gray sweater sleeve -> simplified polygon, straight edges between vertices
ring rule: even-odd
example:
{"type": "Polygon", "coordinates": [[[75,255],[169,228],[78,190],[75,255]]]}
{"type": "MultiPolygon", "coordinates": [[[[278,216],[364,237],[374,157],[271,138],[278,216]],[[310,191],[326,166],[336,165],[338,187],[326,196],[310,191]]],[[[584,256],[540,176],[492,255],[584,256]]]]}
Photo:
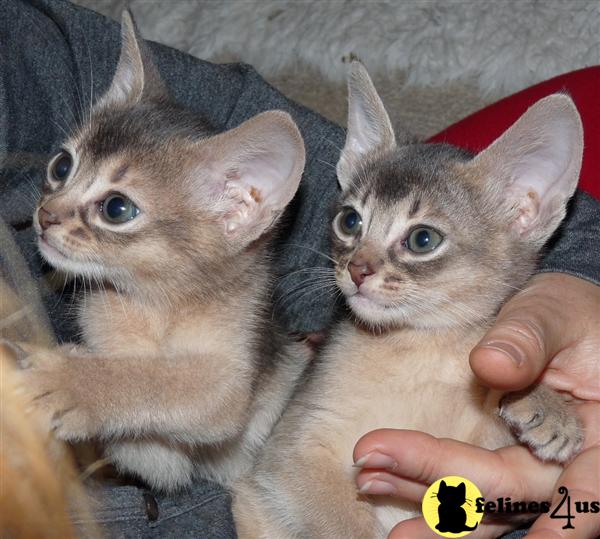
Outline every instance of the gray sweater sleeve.
{"type": "MultiPolygon", "coordinates": [[[[120,32],[117,24],[97,14],[61,0],[0,0],[0,42],[3,50],[0,74],[0,217],[12,226],[18,242],[35,274],[39,275],[42,264],[35,250],[31,226],[31,216],[36,200],[35,191],[42,183],[48,158],[56,152],[65,134],[86,112],[93,98],[101,95],[110,84],[120,50],[120,32]]],[[[307,164],[298,193],[286,212],[275,254],[276,269],[279,277],[274,296],[277,315],[291,331],[303,332],[322,329],[330,320],[334,307],[334,294],[317,286],[308,286],[307,273],[297,271],[328,265],[330,209],[338,191],[334,167],[345,138],[344,130],[310,110],[291,101],[271,86],[250,66],[238,64],[214,65],[161,45],[150,44],[157,64],[173,95],[178,101],[202,114],[217,128],[230,129],[263,110],[284,109],[292,115],[302,131],[307,151],[307,164]]],[[[600,283],[600,203],[580,192],[574,199],[565,224],[551,245],[541,265],[541,271],[563,271],[600,283]]],[[[54,312],[52,318],[58,328],[65,309],[54,297],[46,303],[54,312]]],[[[59,331],[67,339],[69,330],[59,331]]]]}
{"type": "Polygon", "coordinates": [[[590,281],[600,286],[600,201],[581,191],[578,191],[570,202],[566,219],[548,244],[545,255],[540,264],[539,272],[564,272],[590,281]]]}

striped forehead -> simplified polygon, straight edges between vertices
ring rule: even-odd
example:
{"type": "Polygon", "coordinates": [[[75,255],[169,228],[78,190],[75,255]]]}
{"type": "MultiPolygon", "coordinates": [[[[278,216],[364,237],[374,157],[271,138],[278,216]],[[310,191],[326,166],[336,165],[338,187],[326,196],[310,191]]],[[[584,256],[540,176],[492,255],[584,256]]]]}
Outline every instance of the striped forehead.
{"type": "Polygon", "coordinates": [[[176,139],[197,140],[215,134],[215,130],[201,117],[187,111],[172,103],[165,103],[158,105],[150,103],[142,103],[130,109],[102,109],[94,113],[91,122],[77,133],[77,143],[90,158],[99,160],[124,151],[132,151],[140,155],[151,155],[165,148],[168,142],[176,139]]]}
{"type": "Polygon", "coordinates": [[[130,182],[131,175],[128,174],[130,167],[125,156],[115,156],[93,162],[84,155],[75,156],[76,169],[64,186],[64,192],[73,198],[77,199],[79,204],[85,205],[90,202],[99,200],[110,191],[115,191],[130,182]]]}
{"type": "Polygon", "coordinates": [[[425,207],[419,194],[415,193],[395,201],[388,200],[386,204],[382,204],[373,193],[367,196],[363,208],[364,215],[363,222],[366,220],[365,236],[375,238],[386,244],[396,241],[403,235],[408,228],[418,223],[425,214],[425,207]]]}

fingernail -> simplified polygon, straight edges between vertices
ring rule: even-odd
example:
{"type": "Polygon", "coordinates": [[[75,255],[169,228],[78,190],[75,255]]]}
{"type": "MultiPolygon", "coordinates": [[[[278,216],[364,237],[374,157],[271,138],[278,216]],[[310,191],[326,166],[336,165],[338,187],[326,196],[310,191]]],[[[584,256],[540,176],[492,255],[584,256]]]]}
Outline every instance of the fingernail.
{"type": "Polygon", "coordinates": [[[394,485],[390,483],[374,479],[365,483],[359,490],[360,494],[387,495],[396,495],[398,492],[394,485]]]}
{"type": "Polygon", "coordinates": [[[387,455],[381,453],[377,451],[373,451],[368,453],[356,461],[353,465],[354,467],[361,468],[367,466],[371,468],[384,468],[388,469],[392,468],[397,464],[395,460],[391,457],[387,455]]]}
{"type": "Polygon", "coordinates": [[[509,343],[505,342],[493,341],[481,343],[481,346],[485,348],[497,350],[507,356],[512,360],[518,365],[523,364],[524,356],[521,350],[509,343]]]}

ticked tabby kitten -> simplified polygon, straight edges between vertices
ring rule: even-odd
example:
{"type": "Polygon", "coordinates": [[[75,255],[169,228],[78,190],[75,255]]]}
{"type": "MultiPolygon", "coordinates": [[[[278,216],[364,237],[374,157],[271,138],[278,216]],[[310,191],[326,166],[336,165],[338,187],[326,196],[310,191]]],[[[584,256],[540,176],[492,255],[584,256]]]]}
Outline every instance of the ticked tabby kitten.
{"type": "Polygon", "coordinates": [[[337,168],[342,192],[332,227],[335,278],[349,305],[352,317],[336,326],[308,381],[294,397],[263,451],[256,467],[236,488],[234,514],[240,538],[299,538],[356,539],[384,538],[396,523],[419,513],[415,506],[388,498],[372,499],[357,493],[352,455],[354,445],[362,435],[376,428],[414,429],[495,449],[516,442],[510,427],[543,459],[567,460],[581,446],[581,431],[562,397],[542,385],[504,402],[499,416],[500,394],[480,386],[468,366],[469,352],[482,337],[502,303],[531,276],[540,250],[565,216],[565,206],[576,187],[582,156],[582,125],[577,111],[569,97],[555,94],[537,103],[487,149],[474,156],[447,144],[417,144],[404,134],[395,135],[385,109],[364,68],[356,62],[350,70],[347,138],[337,168]]]}
{"type": "Polygon", "coordinates": [[[34,350],[23,362],[25,380],[33,393],[35,406],[45,415],[59,438],[70,441],[100,439],[118,469],[138,476],[157,489],[174,489],[188,484],[196,473],[227,484],[244,470],[271,431],[309,357],[305,346],[287,341],[270,319],[270,267],[267,254],[270,231],[299,186],[305,159],[303,140],[293,120],[285,112],[264,112],[230,131],[218,134],[199,117],[171,102],[128,13],[123,14],[121,56],[110,88],[91,110],[90,121],[75,131],[48,166],[48,178],[34,218],[41,253],[54,267],[98,285],[83,301],[80,316],[84,346],[65,346],[54,351],[34,350]]]}

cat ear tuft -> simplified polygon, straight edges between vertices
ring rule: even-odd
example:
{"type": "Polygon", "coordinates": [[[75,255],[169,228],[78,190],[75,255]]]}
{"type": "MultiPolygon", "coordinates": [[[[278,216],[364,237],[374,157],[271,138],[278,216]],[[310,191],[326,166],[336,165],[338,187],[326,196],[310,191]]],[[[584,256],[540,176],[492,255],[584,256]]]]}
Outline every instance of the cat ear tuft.
{"type": "Polygon", "coordinates": [[[539,101],[527,110],[515,124],[471,162],[475,166],[482,166],[488,182],[488,187],[502,203],[498,205],[510,220],[511,228],[519,237],[540,245],[546,242],[564,218],[567,203],[577,187],[581,167],[583,148],[583,128],[579,114],[571,98],[563,94],[554,94],[539,101]]]}
{"type": "Polygon", "coordinates": [[[97,106],[107,106],[132,105],[138,102],[143,98],[156,98],[166,94],[166,89],[154,64],[146,43],[140,36],[132,16],[128,9],[122,12],[121,33],[121,50],[117,68],[110,87],[98,102],[97,106]]]}
{"type": "Polygon", "coordinates": [[[358,61],[353,61],[350,65],[348,77],[348,109],[346,141],[337,166],[338,178],[342,189],[347,189],[352,182],[352,177],[360,162],[367,155],[373,152],[386,151],[395,148],[396,140],[390,119],[365,67],[358,61]]]}
{"type": "Polygon", "coordinates": [[[275,223],[298,189],[305,163],[305,151],[302,136],[290,115],[281,111],[269,111],[258,115],[234,129],[202,142],[203,154],[209,162],[211,192],[218,191],[218,205],[226,234],[233,240],[245,246],[259,237],[275,223]]]}

